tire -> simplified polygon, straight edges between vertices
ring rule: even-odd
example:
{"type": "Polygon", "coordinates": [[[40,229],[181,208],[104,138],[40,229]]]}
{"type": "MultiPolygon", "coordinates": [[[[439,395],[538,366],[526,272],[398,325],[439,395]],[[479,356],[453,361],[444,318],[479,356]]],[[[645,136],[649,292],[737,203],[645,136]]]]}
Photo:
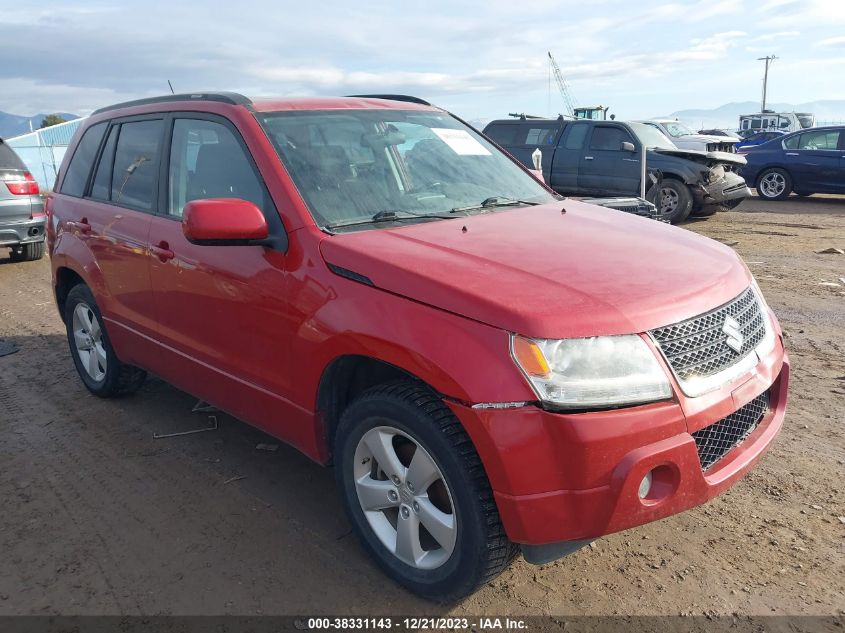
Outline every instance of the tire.
{"type": "Polygon", "coordinates": [[[135,392],[143,383],[146,377],[146,372],[133,366],[122,363],[116,355],[108,337],[101,314],[92,293],[86,285],[78,284],[69,291],[66,301],[64,314],[68,341],[74,364],[80,377],[88,390],[96,396],[106,398],[125,395],[135,392]]]}
{"type": "Polygon", "coordinates": [[[677,180],[666,178],[660,184],[655,203],[664,220],[666,220],[673,224],[679,224],[686,220],[692,211],[693,201],[693,197],[688,187],[683,183],[677,180]]]}
{"type": "Polygon", "coordinates": [[[782,200],[788,197],[792,189],[792,184],[790,176],[785,170],[778,168],[767,168],[761,172],[758,178],[756,187],[758,194],[762,199],[769,200],[782,200]]]}
{"type": "Polygon", "coordinates": [[[409,381],[397,381],[370,389],[353,402],[342,415],[334,442],[336,481],[346,513],[362,545],[386,574],[413,593],[432,600],[450,602],[468,595],[503,571],[519,552],[519,547],[509,541],[505,533],[486,474],[473,444],[458,421],[437,395],[420,383],[409,381]],[[374,490],[375,497],[369,496],[369,510],[365,512],[359,490],[374,490]],[[412,485],[425,470],[430,474],[417,489],[412,485]],[[404,543],[413,542],[417,547],[400,547],[400,529],[406,536],[404,543]]]}
{"type": "Polygon", "coordinates": [[[10,259],[15,262],[28,261],[33,261],[41,259],[45,253],[45,244],[43,240],[39,242],[22,244],[12,248],[10,255],[10,259]]]}

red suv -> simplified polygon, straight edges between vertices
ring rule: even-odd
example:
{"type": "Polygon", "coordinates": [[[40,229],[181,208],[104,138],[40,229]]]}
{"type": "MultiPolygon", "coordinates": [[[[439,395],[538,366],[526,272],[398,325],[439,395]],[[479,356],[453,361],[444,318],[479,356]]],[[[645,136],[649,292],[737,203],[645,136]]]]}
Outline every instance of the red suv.
{"type": "Polygon", "coordinates": [[[483,136],[454,116],[419,99],[402,96],[252,100],[230,93],[169,96],[121,104],[95,112],[78,130],[48,202],[48,234],[55,293],[79,376],[91,392],[104,398],[136,391],[148,371],[295,446],[319,464],[333,464],[346,513],[366,549],[389,575],[418,594],[440,600],[457,599],[497,575],[520,551],[529,563],[549,562],[602,535],[644,524],[701,504],[734,484],[768,449],[784,419],[789,368],[780,328],[745,264],[730,248],[682,229],[559,197],[483,136]]]}

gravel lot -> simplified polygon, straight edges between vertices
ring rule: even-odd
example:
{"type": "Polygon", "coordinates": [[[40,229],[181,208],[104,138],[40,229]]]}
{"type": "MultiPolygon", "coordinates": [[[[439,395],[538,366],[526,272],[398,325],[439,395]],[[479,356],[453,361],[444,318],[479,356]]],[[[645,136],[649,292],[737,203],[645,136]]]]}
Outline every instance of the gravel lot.
{"type": "Polygon", "coordinates": [[[88,395],[75,373],[51,294],[48,260],[13,265],[0,255],[0,337],[18,344],[20,352],[0,358],[0,614],[427,614],[842,614],[845,607],[845,440],[845,255],[816,253],[828,247],[845,248],[845,198],[815,197],[771,204],[749,199],[734,212],[687,224],[687,228],[731,244],[748,262],[785,329],[794,374],[785,428],[774,447],[753,472],[720,499],[682,515],[603,539],[568,558],[538,569],[519,560],[494,583],[458,605],[438,606],[418,600],[383,577],[359,549],[336,500],[332,474],[284,445],[274,452],[255,449],[258,443],[277,443],[266,435],[222,414],[217,431],[157,440],[152,435],[204,427],[208,413],[191,413],[194,398],[154,379],[132,398],[107,402],[88,395]]]}

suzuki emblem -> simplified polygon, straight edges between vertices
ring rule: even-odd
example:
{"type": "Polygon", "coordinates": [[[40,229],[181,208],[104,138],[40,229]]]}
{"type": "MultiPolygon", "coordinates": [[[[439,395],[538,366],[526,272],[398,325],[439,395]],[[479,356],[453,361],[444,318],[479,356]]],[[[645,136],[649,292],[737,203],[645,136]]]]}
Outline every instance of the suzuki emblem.
{"type": "Polygon", "coordinates": [[[738,353],[741,351],[744,342],[744,338],[741,332],[739,323],[733,317],[727,316],[724,321],[722,329],[723,332],[727,337],[724,343],[733,350],[738,353]]]}

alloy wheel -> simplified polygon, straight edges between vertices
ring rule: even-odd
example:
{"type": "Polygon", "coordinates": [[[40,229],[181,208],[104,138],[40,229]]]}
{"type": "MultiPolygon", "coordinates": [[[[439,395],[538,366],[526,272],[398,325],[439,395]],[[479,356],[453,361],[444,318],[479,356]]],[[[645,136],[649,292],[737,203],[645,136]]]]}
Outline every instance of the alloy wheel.
{"type": "Polygon", "coordinates": [[[358,501],[371,528],[385,548],[406,564],[418,569],[430,570],[442,566],[451,556],[457,540],[458,519],[447,482],[433,458],[417,441],[405,432],[390,426],[378,426],[365,433],[359,441],[355,452],[353,473],[358,501]]]}
{"type": "Polygon", "coordinates": [[[103,330],[94,312],[87,304],[80,302],[74,309],[72,326],[74,345],[82,366],[91,379],[98,382],[105,378],[107,367],[107,356],[103,340],[103,330]]]}
{"type": "Polygon", "coordinates": [[[765,196],[774,198],[782,195],[786,187],[786,181],[783,175],[777,172],[770,172],[763,177],[760,182],[760,188],[765,196]]]}

